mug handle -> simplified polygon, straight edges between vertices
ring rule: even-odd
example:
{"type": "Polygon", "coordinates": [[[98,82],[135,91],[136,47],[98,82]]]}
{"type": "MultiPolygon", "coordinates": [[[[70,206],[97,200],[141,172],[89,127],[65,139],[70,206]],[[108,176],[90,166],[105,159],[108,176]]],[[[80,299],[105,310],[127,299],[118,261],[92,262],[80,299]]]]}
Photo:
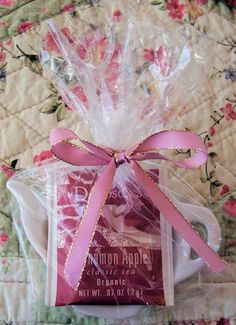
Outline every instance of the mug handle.
{"type": "MultiPolygon", "coordinates": [[[[192,204],[186,203],[181,202],[175,199],[175,204],[180,211],[186,218],[190,222],[198,222],[204,226],[206,230],[207,234],[207,243],[216,253],[220,247],[221,237],[221,230],[218,222],[215,216],[210,210],[205,207],[192,204]]],[[[204,266],[204,261],[199,257],[195,259],[191,259],[191,248],[183,238],[180,235],[176,234],[174,236],[174,283],[176,284],[180,282],[189,277],[200,270],[204,266]]]]}

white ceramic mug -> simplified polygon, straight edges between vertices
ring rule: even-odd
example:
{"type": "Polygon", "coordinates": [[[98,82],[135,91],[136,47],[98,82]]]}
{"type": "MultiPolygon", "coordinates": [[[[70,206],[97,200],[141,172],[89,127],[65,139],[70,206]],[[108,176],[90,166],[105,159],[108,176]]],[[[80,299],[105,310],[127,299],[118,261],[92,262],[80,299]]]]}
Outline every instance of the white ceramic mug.
{"type": "MultiPolygon", "coordinates": [[[[197,222],[205,227],[207,235],[207,243],[216,253],[220,247],[221,237],[221,230],[218,222],[213,213],[208,209],[204,207],[178,201],[175,200],[175,205],[179,210],[186,218],[190,223],[197,222]]],[[[201,269],[204,264],[203,260],[199,257],[195,259],[191,259],[191,248],[185,241],[181,236],[174,234],[174,243],[173,247],[174,253],[174,284],[178,283],[189,277],[201,269]]]]}
{"type": "MultiPolygon", "coordinates": [[[[48,229],[48,222],[44,210],[38,200],[28,186],[14,178],[12,178],[7,185],[9,189],[15,197],[20,207],[20,213],[22,216],[23,226],[29,240],[34,248],[45,262],[47,259],[47,252],[46,250],[48,238],[47,227],[48,229]]],[[[210,210],[204,207],[182,202],[175,198],[174,202],[176,206],[183,214],[189,222],[199,222],[205,226],[207,234],[207,244],[215,251],[219,250],[221,235],[220,227],[215,217],[210,210]]],[[[191,259],[191,248],[180,236],[175,234],[173,243],[174,259],[174,283],[176,284],[197,272],[204,264],[201,258],[191,259]]],[[[99,317],[105,317],[121,319],[133,316],[143,307],[130,305],[128,306],[75,306],[79,312],[99,317]]]]}

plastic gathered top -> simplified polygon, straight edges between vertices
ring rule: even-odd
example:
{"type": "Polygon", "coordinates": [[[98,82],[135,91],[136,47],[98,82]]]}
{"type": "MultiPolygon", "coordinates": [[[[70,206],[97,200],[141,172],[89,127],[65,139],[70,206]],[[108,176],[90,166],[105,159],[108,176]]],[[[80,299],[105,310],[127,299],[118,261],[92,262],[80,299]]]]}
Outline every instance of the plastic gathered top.
{"type": "MultiPolygon", "coordinates": [[[[19,173],[9,181],[8,186],[19,204],[23,228],[31,243],[46,263],[46,295],[45,300],[48,305],[85,304],[101,304],[126,305],[143,304],[174,305],[174,285],[188,278],[197,272],[203,265],[201,258],[191,259],[191,248],[181,237],[173,232],[169,224],[138,184],[129,168],[124,164],[117,169],[113,184],[100,218],[96,227],[96,232],[88,256],[88,261],[78,292],[67,283],[64,269],[66,257],[88,202],[89,193],[101,171],[101,167],[73,166],[57,160],[52,160],[45,164],[19,173]],[[99,296],[86,296],[86,290],[100,292],[99,296]],[[129,262],[127,256],[138,258],[137,262],[129,262]],[[119,296],[121,288],[127,292],[125,296],[119,296]],[[36,232],[32,220],[37,220],[38,227],[36,232]],[[116,294],[108,296],[106,292],[113,292],[115,286],[116,294]],[[132,296],[133,286],[138,294],[132,296]],[[114,285],[120,276],[122,282],[114,285]],[[113,256],[110,265],[107,259],[113,256]],[[131,270],[136,270],[134,274],[130,274],[131,270]]],[[[171,123],[204,81],[204,71],[211,61],[211,52],[207,50],[212,41],[192,27],[187,28],[160,23],[152,24],[141,20],[137,22],[128,9],[123,12],[116,10],[108,21],[100,17],[100,23],[96,26],[82,21],[80,17],[70,18],[66,27],[62,27],[53,20],[48,21],[50,47],[45,40],[41,48],[41,61],[46,73],[58,89],[63,100],[69,109],[77,112],[87,123],[92,133],[95,144],[117,150],[123,150],[143,140],[153,133],[167,129],[171,123]]],[[[214,215],[206,208],[196,203],[193,189],[189,198],[179,193],[179,187],[184,188],[184,181],[168,166],[169,177],[161,164],[149,161],[143,164],[148,174],[170,198],[188,221],[202,224],[206,229],[208,243],[214,251],[218,250],[220,242],[220,227],[214,215]],[[172,188],[170,184],[175,177],[177,188],[172,188]]],[[[15,224],[20,235],[22,231],[18,220],[15,224]]],[[[199,283],[194,279],[191,284],[197,287],[199,283]]]]}
{"type": "Polygon", "coordinates": [[[197,90],[204,79],[204,68],[210,63],[211,55],[208,50],[211,41],[197,31],[190,27],[186,29],[161,23],[154,25],[141,21],[137,24],[128,11],[119,12],[119,19],[112,18],[107,24],[95,27],[90,24],[81,27],[79,22],[71,18],[67,26],[61,28],[51,19],[48,24],[50,36],[55,43],[54,51],[47,51],[47,44],[43,44],[41,51],[42,64],[56,83],[64,101],[72,110],[77,111],[88,124],[97,144],[117,149],[125,149],[153,133],[165,129],[170,122],[184,106],[197,90]]]}

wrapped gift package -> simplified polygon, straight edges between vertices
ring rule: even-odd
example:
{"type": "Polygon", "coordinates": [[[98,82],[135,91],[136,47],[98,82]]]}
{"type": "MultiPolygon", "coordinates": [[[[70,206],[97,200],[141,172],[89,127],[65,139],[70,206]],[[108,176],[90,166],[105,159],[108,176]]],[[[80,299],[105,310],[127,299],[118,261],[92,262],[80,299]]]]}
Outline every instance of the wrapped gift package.
{"type": "Polygon", "coordinates": [[[200,136],[187,130],[177,130],[173,128],[175,118],[179,118],[189,99],[204,81],[204,74],[211,61],[210,47],[214,43],[192,27],[177,28],[159,21],[154,24],[143,21],[135,21],[129,11],[116,10],[107,17],[101,15],[98,26],[83,21],[79,15],[69,16],[67,26],[61,26],[59,22],[52,20],[48,21],[48,35],[53,46],[43,42],[40,55],[45,74],[58,90],[68,110],[76,112],[79,120],[86,124],[90,134],[80,134],[80,129],[72,130],[61,128],[52,130],[49,141],[55,158],[19,172],[9,180],[8,187],[14,198],[13,202],[14,220],[28,265],[36,300],[39,296],[38,289],[43,292],[46,305],[53,306],[76,305],[82,311],[90,314],[91,309],[83,309],[82,305],[112,306],[116,308],[130,308],[134,305],[157,305],[167,309],[175,304],[176,284],[180,289],[182,281],[187,279],[191,285],[202,285],[196,274],[205,264],[214,272],[221,272],[227,265],[217,254],[221,236],[219,224],[210,210],[196,202],[194,190],[189,197],[184,193],[185,183],[178,174],[178,169],[194,169],[202,166],[207,160],[206,148],[200,136]],[[26,241],[36,250],[45,265],[44,280],[38,287],[31,271],[26,241]],[[205,235],[201,237],[192,226],[197,223],[203,226],[205,235]],[[182,158],[181,152],[187,150],[190,156],[182,158]]]}

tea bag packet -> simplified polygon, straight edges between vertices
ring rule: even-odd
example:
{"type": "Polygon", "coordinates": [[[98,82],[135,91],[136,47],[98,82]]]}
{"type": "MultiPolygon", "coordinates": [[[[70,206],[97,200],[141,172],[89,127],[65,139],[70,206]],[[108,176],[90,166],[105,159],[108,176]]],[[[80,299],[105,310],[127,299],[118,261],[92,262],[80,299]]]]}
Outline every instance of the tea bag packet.
{"type": "Polygon", "coordinates": [[[54,45],[49,48],[44,41],[41,51],[41,60],[46,72],[52,79],[69,109],[78,112],[78,116],[89,126],[93,138],[92,142],[68,129],[58,128],[51,132],[50,141],[55,159],[45,164],[19,173],[9,181],[8,187],[15,196],[20,207],[22,221],[33,212],[34,219],[43,218],[47,222],[46,245],[46,257],[39,238],[33,242],[28,223],[23,221],[23,226],[33,246],[46,261],[46,304],[51,306],[76,305],[153,305],[168,306],[174,304],[174,285],[193,275],[206,263],[216,272],[225,269],[225,264],[216,253],[220,242],[220,228],[215,218],[209,210],[181,194],[182,180],[178,180],[178,193],[168,184],[174,168],[196,168],[205,163],[207,155],[203,140],[197,135],[187,131],[168,131],[168,126],[172,118],[177,118],[180,110],[191,96],[203,78],[203,72],[210,59],[207,49],[210,41],[198,32],[157,23],[153,25],[144,21],[137,22],[129,12],[116,11],[107,22],[102,22],[96,26],[71,18],[68,25],[62,27],[53,20],[49,21],[48,37],[54,45]],[[174,160],[170,152],[190,148],[192,156],[182,161],[174,160]],[[194,231],[190,223],[201,223],[206,229],[205,241],[194,231]],[[25,202],[26,190],[31,194],[31,202],[25,202]],[[192,260],[192,249],[199,255],[192,260]],[[35,212],[34,205],[41,209],[35,212]],[[119,14],[119,19],[114,19],[119,14]]]}
{"type": "MultiPolygon", "coordinates": [[[[79,226],[85,208],[88,202],[88,197],[99,172],[94,169],[85,169],[72,171],[70,166],[65,180],[61,184],[61,171],[59,167],[55,173],[57,188],[57,195],[54,202],[55,206],[49,219],[49,243],[48,250],[51,254],[47,257],[52,264],[48,269],[49,286],[48,290],[54,292],[54,298],[48,291],[47,298],[51,297],[49,304],[63,305],[71,303],[84,304],[154,304],[165,305],[163,277],[163,268],[161,244],[160,217],[159,212],[152,204],[143,191],[136,187],[131,174],[125,170],[121,170],[128,178],[126,187],[117,179],[115,181],[100,217],[90,247],[86,265],[77,290],[73,289],[67,282],[63,270],[75,233],[79,226]],[[140,219],[140,213],[145,217],[140,219]],[[56,288],[52,286],[56,282],[56,288]]],[[[173,279],[170,273],[168,279],[173,292],[173,279]]],[[[165,239],[170,241],[171,237],[165,239]]],[[[158,175],[153,174],[158,179],[158,175]]],[[[172,260],[168,262],[173,264],[172,260]]]]}

